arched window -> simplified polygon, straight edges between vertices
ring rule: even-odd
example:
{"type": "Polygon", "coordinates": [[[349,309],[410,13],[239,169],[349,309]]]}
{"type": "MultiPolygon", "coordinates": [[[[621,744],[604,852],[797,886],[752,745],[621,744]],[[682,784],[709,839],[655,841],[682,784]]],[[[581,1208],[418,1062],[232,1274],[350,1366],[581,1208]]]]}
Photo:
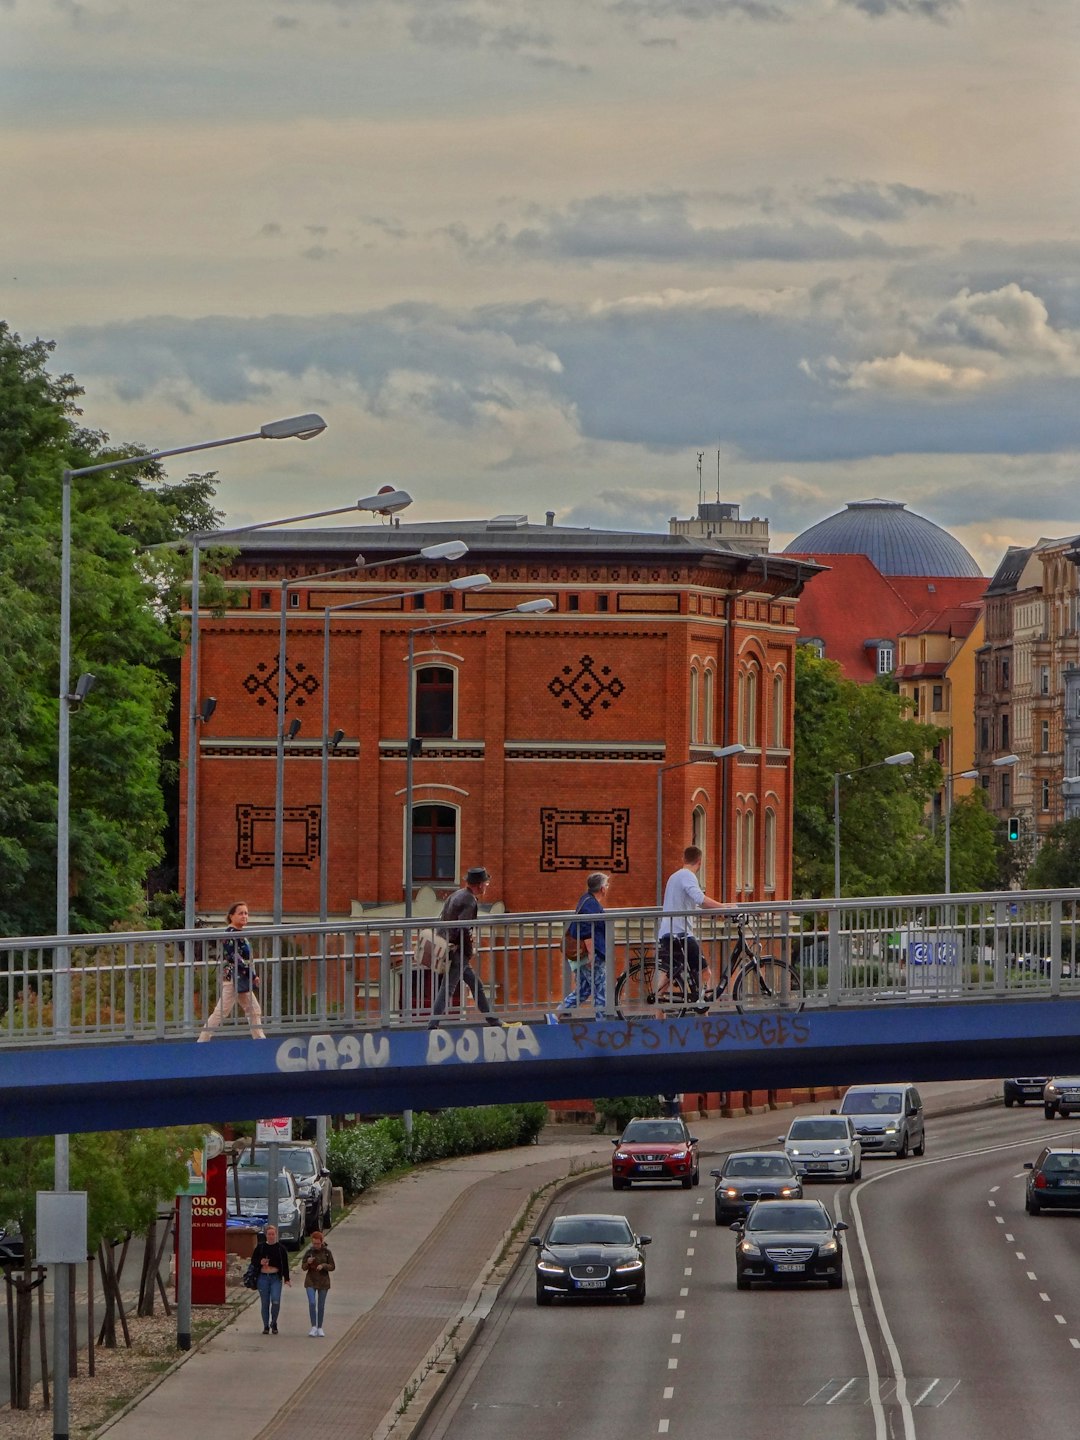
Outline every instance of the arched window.
{"type": "Polygon", "coordinates": [[[692,666],[690,671],[689,716],[689,731],[691,743],[699,743],[700,737],[699,673],[696,666],[692,666]]]}
{"type": "Polygon", "coordinates": [[[754,816],[752,812],[748,812],[743,816],[744,838],[744,884],[743,888],[747,891],[753,891],[755,884],[755,829],[754,816]]]}
{"type": "Polygon", "coordinates": [[[742,823],[742,816],[737,813],[734,820],[735,856],[735,888],[737,892],[743,890],[744,864],[744,835],[742,823]]]}
{"type": "Polygon", "coordinates": [[[692,843],[702,851],[702,863],[699,874],[703,876],[707,874],[706,835],[706,816],[704,808],[699,805],[694,808],[692,815],[692,843]]]}
{"type": "Polygon", "coordinates": [[[757,716],[758,691],[756,669],[751,668],[745,671],[742,700],[742,727],[743,731],[742,742],[750,748],[756,748],[758,743],[757,716]]]}
{"type": "Polygon", "coordinates": [[[455,686],[456,674],[452,668],[443,666],[429,666],[415,670],[415,733],[417,737],[432,738],[452,738],[454,734],[455,686]]]}
{"type": "Polygon", "coordinates": [[[712,666],[707,666],[704,672],[703,693],[704,723],[704,743],[713,745],[715,732],[714,717],[714,672],[712,666]]]}
{"type": "Polygon", "coordinates": [[[414,806],[411,837],[414,881],[439,884],[453,883],[457,876],[457,829],[458,811],[453,807],[427,804],[414,806]]]}
{"type": "Polygon", "coordinates": [[[766,889],[775,891],[776,885],[776,816],[774,810],[767,808],[765,814],[764,842],[765,846],[764,864],[765,870],[764,881],[766,889]]]}
{"type": "Polygon", "coordinates": [[[772,738],[774,746],[781,747],[785,744],[785,709],[784,678],[782,674],[776,674],[773,679],[772,738]]]}

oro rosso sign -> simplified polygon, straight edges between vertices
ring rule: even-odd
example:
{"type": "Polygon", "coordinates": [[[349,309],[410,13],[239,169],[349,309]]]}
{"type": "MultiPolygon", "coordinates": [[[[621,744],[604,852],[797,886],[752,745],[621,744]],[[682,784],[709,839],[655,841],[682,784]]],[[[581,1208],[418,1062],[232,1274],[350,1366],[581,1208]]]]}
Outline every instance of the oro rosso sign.
{"type": "MultiPolygon", "coordinates": [[[[226,1199],[227,1163],[223,1154],[209,1160],[206,1165],[206,1194],[191,1196],[192,1222],[191,1298],[194,1305],[222,1305],[226,1298],[226,1199]]],[[[177,1232],[179,1227],[179,1200],[177,1202],[177,1232]]]]}

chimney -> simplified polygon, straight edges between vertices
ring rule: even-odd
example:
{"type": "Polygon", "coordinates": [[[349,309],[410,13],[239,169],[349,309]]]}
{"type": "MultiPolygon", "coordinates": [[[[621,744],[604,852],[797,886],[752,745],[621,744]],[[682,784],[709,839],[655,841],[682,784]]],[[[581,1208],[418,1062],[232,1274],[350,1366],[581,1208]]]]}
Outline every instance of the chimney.
{"type": "Polygon", "coordinates": [[[555,512],[550,510],[546,512],[546,525],[553,528],[555,519],[555,512]]]}

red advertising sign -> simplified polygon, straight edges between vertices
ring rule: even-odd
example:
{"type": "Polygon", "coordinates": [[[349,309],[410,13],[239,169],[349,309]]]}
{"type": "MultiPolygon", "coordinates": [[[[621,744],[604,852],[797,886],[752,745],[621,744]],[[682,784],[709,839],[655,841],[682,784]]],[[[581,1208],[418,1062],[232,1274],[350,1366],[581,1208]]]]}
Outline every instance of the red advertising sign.
{"type": "MultiPolygon", "coordinates": [[[[224,1154],[208,1160],[206,1167],[206,1194],[192,1196],[192,1260],[191,1289],[193,1305],[222,1305],[226,1299],[226,1203],[227,1163],[224,1154]]],[[[177,1205],[177,1231],[179,1227],[179,1199],[177,1205]]]]}

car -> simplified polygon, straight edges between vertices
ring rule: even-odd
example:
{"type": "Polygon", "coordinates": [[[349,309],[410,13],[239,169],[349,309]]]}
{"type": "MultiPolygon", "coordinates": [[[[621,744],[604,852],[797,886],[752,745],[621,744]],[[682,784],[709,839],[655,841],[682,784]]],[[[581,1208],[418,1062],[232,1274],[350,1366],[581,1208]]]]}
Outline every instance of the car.
{"type": "Polygon", "coordinates": [[[852,1086],[847,1090],[838,1109],[832,1113],[851,1117],[864,1154],[891,1154],[904,1159],[910,1150],[919,1157],[925,1153],[925,1128],[923,1106],[918,1090],[911,1083],[895,1083],[852,1086]]]}
{"type": "Polygon", "coordinates": [[[1043,1089],[1043,1105],[1045,1119],[1052,1120],[1057,1114],[1066,1119],[1074,1111],[1080,1111],[1080,1076],[1051,1077],[1043,1089]]]}
{"type": "Polygon", "coordinates": [[[1018,1078],[1008,1078],[1003,1081],[1003,1100],[1006,1108],[1011,1108],[1015,1104],[1024,1105],[1028,1100],[1037,1101],[1042,1100],[1045,1087],[1051,1077],[1020,1077],[1018,1078]]]}
{"type": "MultiPolygon", "coordinates": [[[[332,1184],[329,1170],[323,1164],[317,1148],[309,1143],[279,1145],[279,1164],[292,1174],[305,1205],[306,1215],[306,1234],[316,1229],[327,1231],[332,1226],[332,1184]]],[[[254,1147],[254,1157],[249,1146],[240,1153],[240,1166],[266,1170],[269,1162],[269,1152],[266,1146],[254,1147]]]]}
{"type": "Polygon", "coordinates": [[[709,1171],[716,1181],[714,1193],[715,1224],[719,1226],[745,1216],[754,1203],[760,1200],[803,1199],[802,1185],[788,1156],[780,1151],[742,1151],[729,1153],[721,1168],[709,1171]]]}
{"type": "Polygon", "coordinates": [[[697,1138],[690,1135],[684,1121],[678,1118],[635,1118],[630,1120],[620,1138],[611,1142],[615,1148],[612,1159],[612,1189],[628,1189],[633,1181],[656,1181],[679,1182],[685,1188],[698,1185],[700,1180],[697,1138]]]}
{"type": "Polygon", "coordinates": [[[1025,1162],[1024,1168],[1029,1172],[1025,1184],[1025,1210],[1030,1215],[1039,1215],[1043,1209],[1080,1209],[1080,1149],[1052,1147],[1045,1147],[1034,1162],[1025,1162]]]}
{"type": "MultiPolygon", "coordinates": [[[[238,1167],[227,1176],[226,1227],[252,1226],[262,1231],[270,1222],[268,1211],[268,1172],[250,1167],[238,1167]]],[[[292,1176],[287,1170],[278,1174],[277,1225],[280,1241],[290,1248],[299,1248],[305,1234],[305,1208],[292,1176]]]]}
{"type": "Polygon", "coordinates": [[[17,1227],[13,1225],[0,1225],[0,1267],[7,1266],[22,1266],[24,1262],[24,1246],[22,1236],[17,1227]]]}
{"type": "Polygon", "coordinates": [[[635,1234],[627,1218],[619,1214],[562,1214],[553,1219],[545,1234],[531,1237],[530,1244],[537,1248],[535,1267],[537,1306],[551,1305],[553,1299],[593,1295],[624,1297],[632,1304],[641,1305],[646,1299],[645,1247],[651,1243],[651,1236],[635,1234]]]}
{"type": "Polygon", "coordinates": [[[736,1285],[739,1290],[748,1290],[753,1281],[825,1281],[830,1288],[843,1288],[843,1248],[840,1234],[848,1228],[844,1222],[834,1222],[828,1210],[819,1200],[804,1199],[797,1201],[760,1201],[752,1207],[745,1220],[734,1222],[730,1227],[738,1236],[736,1247],[736,1285]]]}
{"type": "Polygon", "coordinates": [[[861,1177],[861,1144],[850,1116],[821,1116],[794,1118],[786,1135],[777,1137],[799,1177],[827,1179],[841,1178],[852,1184],[861,1177]]]}

